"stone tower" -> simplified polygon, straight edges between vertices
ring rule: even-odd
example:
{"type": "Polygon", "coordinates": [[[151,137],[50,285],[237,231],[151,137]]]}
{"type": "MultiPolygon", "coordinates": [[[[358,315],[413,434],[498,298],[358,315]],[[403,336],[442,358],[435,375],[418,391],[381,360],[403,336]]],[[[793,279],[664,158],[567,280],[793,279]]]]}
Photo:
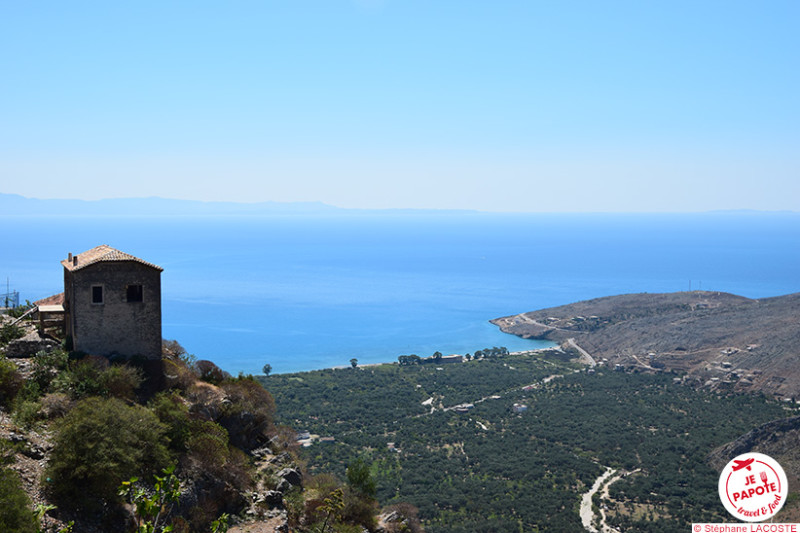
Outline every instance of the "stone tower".
{"type": "Polygon", "coordinates": [[[106,245],[102,245],[77,255],[69,254],[68,258],[60,263],[64,266],[64,292],[65,330],[74,350],[96,355],[112,356],[117,355],[128,357],[139,356],[152,360],[161,358],[161,276],[162,268],[106,245]]]}

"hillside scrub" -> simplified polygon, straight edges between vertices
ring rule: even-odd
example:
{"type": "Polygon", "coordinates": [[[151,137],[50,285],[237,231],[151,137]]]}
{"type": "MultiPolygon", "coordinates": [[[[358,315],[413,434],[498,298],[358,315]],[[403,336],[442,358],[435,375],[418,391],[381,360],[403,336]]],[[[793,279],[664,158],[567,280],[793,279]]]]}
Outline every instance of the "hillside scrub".
{"type": "Polygon", "coordinates": [[[104,399],[92,397],[80,401],[56,426],[56,436],[46,474],[52,480],[52,491],[57,500],[64,501],[83,507],[96,508],[105,504],[119,503],[117,489],[122,481],[134,476],[151,476],[169,465],[169,454],[167,449],[166,428],[151,411],[140,405],[129,406],[115,398],[104,399]]]}
{"type": "Polygon", "coordinates": [[[0,347],[7,345],[10,342],[14,340],[22,337],[25,333],[23,329],[17,326],[8,323],[0,326],[0,347]]]}
{"type": "Polygon", "coordinates": [[[13,362],[4,357],[0,357],[0,406],[5,407],[9,407],[15,399],[23,385],[23,379],[16,366],[13,362]]]}
{"type": "MultiPolygon", "coordinates": [[[[378,502],[363,490],[334,480],[325,490],[303,491],[298,463],[296,433],[288,427],[274,425],[276,407],[272,395],[251,376],[219,374],[211,362],[198,362],[174,341],[164,343],[163,378],[153,380],[137,362],[110,361],[103,357],[57,351],[37,354],[17,369],[17,362],[0,358],[0,408],[15,420],[14,433],[0,443],[4,457],[20,466],[32,454],[43,454],[46,465],[40,480],[32,485],[30,471],[26,477],[28,494],[45,494],[47,504],[48,523],[64,526],[74,520],[76,531],[117,531],[129,533],[134,524],[142,528],[149,520],[132,514],[123,500],[144,502],[164,478],[161,474],[167,467],[174,498],[158,517],[159,527],[182,533],[224,532],[227,515],[235,523],[246,513],[254,517],[283,516],[297,533],[318,532],[323,518],[317,508],[334,493],[341,495],[341,509],[327,517],[326,533],[349,533],[375,529],[378,502]],[[160,389],[146,388],[148,381],[161,384],[160,389]]],[[[1,491],[12,501],[27,494],[16,488],[20,479],[3,474],[1,491]]],[[[20,500],[20,520],[30,516],[31,501],[20,500]]],[[[370,471],[362,481],[368,484],[370,471]]]]}
{"type": "Polygon", "coordinates": [[[0,467],[0,531],[12,533],[38,533],[39,531],[36,514],[32,509],[32,505],[29,497],[22,488],[18,474],[9,468],[0,467]]]}

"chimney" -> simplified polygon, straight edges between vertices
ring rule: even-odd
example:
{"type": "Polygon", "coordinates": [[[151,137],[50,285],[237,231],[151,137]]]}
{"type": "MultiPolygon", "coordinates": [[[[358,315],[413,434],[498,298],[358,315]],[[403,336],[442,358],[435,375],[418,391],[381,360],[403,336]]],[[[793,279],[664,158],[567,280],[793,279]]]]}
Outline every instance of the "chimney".
{"type": "Polygon", "coordinates": [[[73,257],[73,266],[77,266],[78,262],[78,257],[77,255],[73,257]]]}
{"type": "Polygon", "coordinates": [[[73,256],[71,252],[69,254],[68,252],[68,257],[67,261],[71,263],[72,261],[73,256]]]}

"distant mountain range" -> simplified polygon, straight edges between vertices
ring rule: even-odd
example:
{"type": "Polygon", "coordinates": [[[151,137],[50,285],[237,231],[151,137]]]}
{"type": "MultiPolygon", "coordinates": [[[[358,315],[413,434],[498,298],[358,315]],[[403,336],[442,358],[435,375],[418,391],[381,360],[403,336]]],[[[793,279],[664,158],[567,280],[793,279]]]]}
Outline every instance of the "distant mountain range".
{"type": "Polygon", "coordinates": [[[477,211],[459,210],[395,209],[376,210],[368,209],[351,209],[341,208],[318,202],[268,202],[249,203],[168,199],[157,197],[104,199],[91,201],[70,199],[44,199],[28,198],[20,195],[0,193],[0,216],[18,216],[22,215],[47,216],[238,216],[271,215],[373,214],[378,213],[407,214],[456,214],[477,213],[477,211]]]}
{"type": "Polygon", "coordinates": [[[342,211],[338,208],[317,202],[282,203],[278,202],[243,203],[227,202],[207,202],[187,200],[166,199],[157,197],[106,199],[93,201],[62,199],[38,199],[9,194],[0,194],[0,215],[72,215],[79,216],[94,215],[98,216],[125,215],[242,215],[269,214],[318,214],[342,211]]]}

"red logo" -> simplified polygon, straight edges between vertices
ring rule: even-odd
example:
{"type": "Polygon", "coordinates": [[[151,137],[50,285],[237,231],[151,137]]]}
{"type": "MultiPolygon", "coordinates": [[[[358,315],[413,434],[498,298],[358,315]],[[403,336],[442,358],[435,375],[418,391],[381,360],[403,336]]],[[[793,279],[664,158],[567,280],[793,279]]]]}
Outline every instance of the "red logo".
{"type": "Polygon", "coordinates": [[[730,514],[736,518],[748,522],[758,522],[771,518],[782,508],[788,493],[788,486],[785,473],[777,461],[766,455],[757,453],[747,453],[737,457],[727,464],[721,473],[719,481],[719,494],[723,504],[730,514]]]}

